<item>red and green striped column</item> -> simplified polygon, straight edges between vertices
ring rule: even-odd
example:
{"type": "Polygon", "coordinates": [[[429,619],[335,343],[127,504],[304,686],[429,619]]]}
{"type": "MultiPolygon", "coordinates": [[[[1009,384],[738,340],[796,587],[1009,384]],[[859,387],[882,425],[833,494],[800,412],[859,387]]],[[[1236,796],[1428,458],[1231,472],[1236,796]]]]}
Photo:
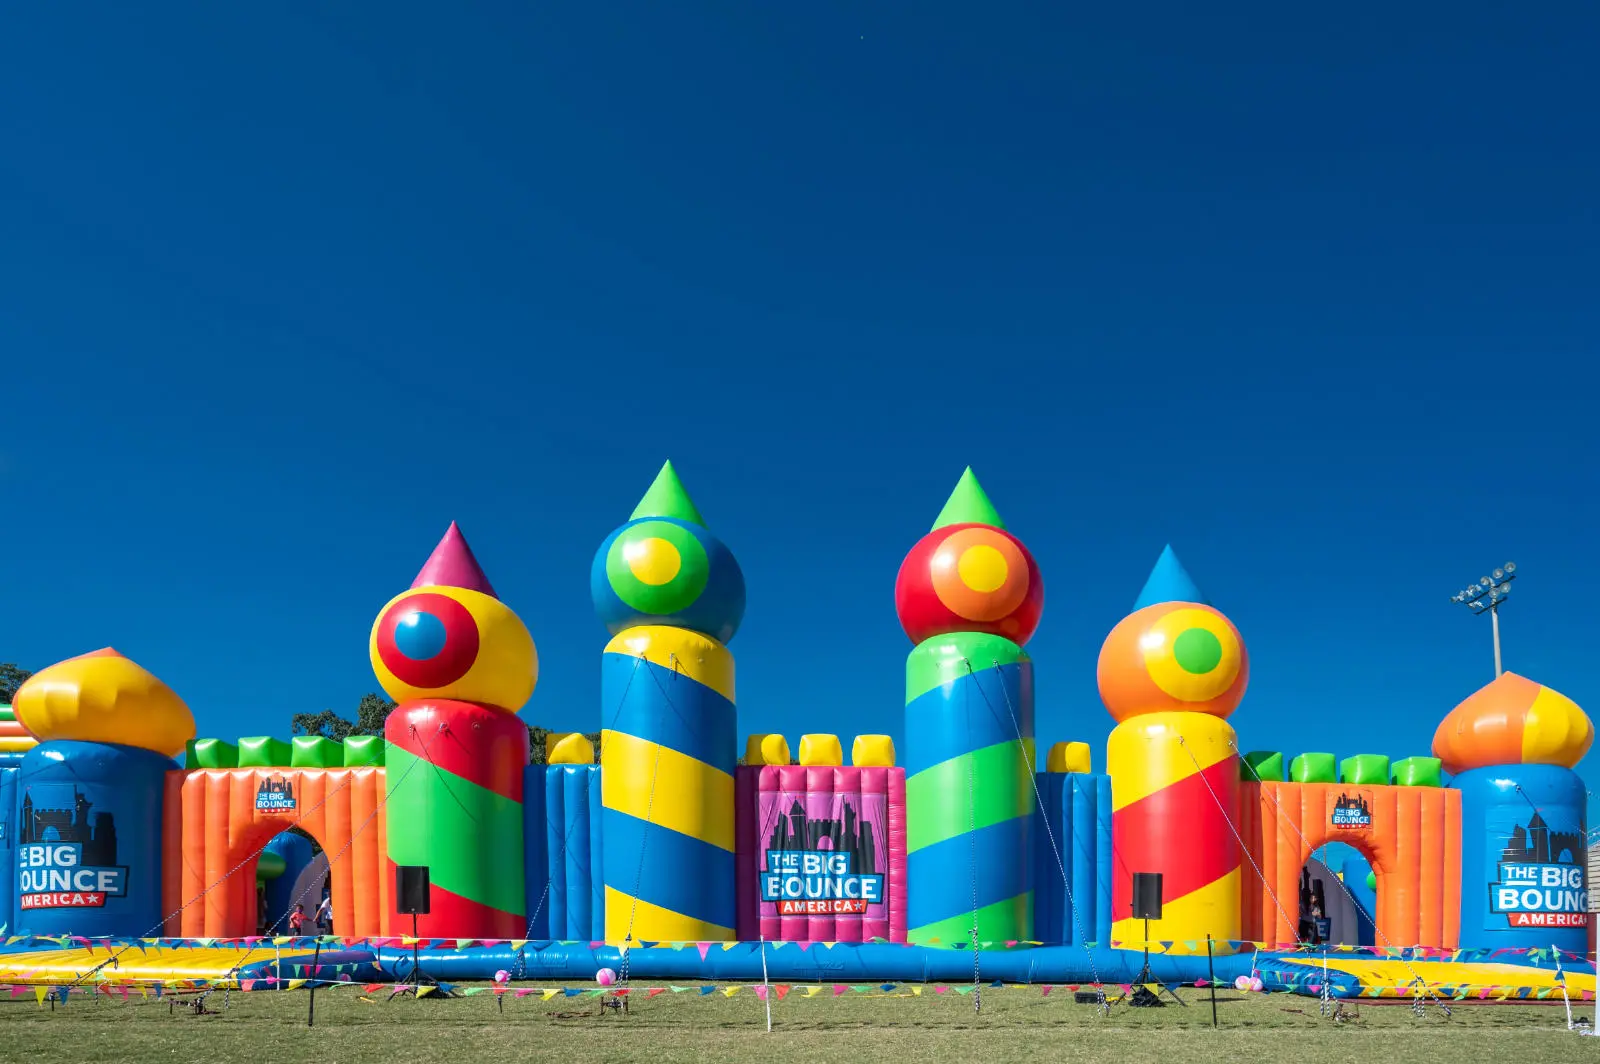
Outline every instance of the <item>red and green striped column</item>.
{"type": "MultiPolygon", "coordinates": [[[[532,693],[537,677],[537,656],[531,637],[516,614],[499,601],[454,524],[412,586],[385,606],[374,626],[370,646],[373,668],[385,690],[399,703],[386,720],[386,835],[389,866],[416,865],[428,867],[431,889],[430,912],[418,920],[420,935],[455,938],[520,938],[526,935],[524,871],[523,778],[529,759],[529,730],[515,714],[532,693]]],[[[391,910],[390,931],[409,930],[410,920],[391,910]]]]}

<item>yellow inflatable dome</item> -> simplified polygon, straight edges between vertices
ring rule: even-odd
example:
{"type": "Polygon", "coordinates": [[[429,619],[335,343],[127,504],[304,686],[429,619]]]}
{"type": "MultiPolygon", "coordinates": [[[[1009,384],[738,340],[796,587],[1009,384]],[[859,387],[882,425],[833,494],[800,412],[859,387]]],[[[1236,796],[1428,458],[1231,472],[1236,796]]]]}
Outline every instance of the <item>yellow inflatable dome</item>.
{"type": "Polygon", "coordinates": [[[12,702],[16,720],[39,740],[75,740],[121,744],[176,757],[196,734],[195,720],[185,702],[159,678],[110,647],[57,663],[33,675],[17,691],[12,702]]]}

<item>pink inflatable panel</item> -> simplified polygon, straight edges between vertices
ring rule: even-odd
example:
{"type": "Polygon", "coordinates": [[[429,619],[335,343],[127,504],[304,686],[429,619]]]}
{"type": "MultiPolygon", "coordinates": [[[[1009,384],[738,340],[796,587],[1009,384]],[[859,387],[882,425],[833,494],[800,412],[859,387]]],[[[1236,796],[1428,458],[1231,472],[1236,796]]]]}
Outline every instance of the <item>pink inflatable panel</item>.
{"type": "Polygon", "coordinates": [[[741,940],[856,942],[907,941],[905,779],[904,768],[765,766],[738,768],[736,777],[737,931],[741,940]]]}

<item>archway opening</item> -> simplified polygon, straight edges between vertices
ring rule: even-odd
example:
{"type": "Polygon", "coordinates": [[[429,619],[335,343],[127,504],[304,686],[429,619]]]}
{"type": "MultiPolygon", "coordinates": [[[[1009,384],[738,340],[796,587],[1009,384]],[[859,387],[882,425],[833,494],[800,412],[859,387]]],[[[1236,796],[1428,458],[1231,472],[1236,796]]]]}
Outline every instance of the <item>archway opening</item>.
{"type": "Polygon", "coordinates": [[[1360,848],[1345,842],[1325,842],[1314,849],[1302,866],[1298,894],[1299,907],[1297,941],[1317,945],[1373,946],[1376,938],[1377,897],[1381,879],[1370,855],[1360,848]]]}
{"type": "Polygon", "coordinates": [[[298,819],[287,817],[258,817],[235,843],[225,866],[238,869],[232,874],[230,914],[238,926],[227,929],[230,936],[304,934],[332,934],[331,905],[323,905],[331,896],[335,873],[321,853],[311,864],[298,863],[290,876],[285,877],[281,890],[273,891],[259,874],[263,854],[278,836],[289,833],[291,827],[298,829],[294,834],[315,840],[319,850],[323,843],[305,830],[298,819]]]}

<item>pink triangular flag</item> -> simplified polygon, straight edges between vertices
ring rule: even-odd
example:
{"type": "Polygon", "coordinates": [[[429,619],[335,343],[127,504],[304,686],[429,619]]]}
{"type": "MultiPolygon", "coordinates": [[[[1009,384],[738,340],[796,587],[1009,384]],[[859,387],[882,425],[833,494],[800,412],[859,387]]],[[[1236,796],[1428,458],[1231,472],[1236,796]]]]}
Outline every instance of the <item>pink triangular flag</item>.
{"type": "Polygon", "coordinates": [[[835,997],[841,996],[848,990],[847,986],[840,984],[836,984],[833,988],[833,993],[835,997]]]}
{"type": "Polygon", "coordinates": [[[415,588],[426,586],[447,586],[474,590],[494,598],[498,598],[456,523],[452,522],[449,528],[411,585],[415,588]]]}
{"type": "Polygon", "coordinates": [[[768,990],[767,986],[757,986],[753,988],[759,999],[764,1000],[767,998],[768,990]]]}
{"type": "Polygon", "coordinates": [[[707,942],[699,942],[695,944],[700,957],[703,962],[707,957],[711,944],[707,942]]]}

